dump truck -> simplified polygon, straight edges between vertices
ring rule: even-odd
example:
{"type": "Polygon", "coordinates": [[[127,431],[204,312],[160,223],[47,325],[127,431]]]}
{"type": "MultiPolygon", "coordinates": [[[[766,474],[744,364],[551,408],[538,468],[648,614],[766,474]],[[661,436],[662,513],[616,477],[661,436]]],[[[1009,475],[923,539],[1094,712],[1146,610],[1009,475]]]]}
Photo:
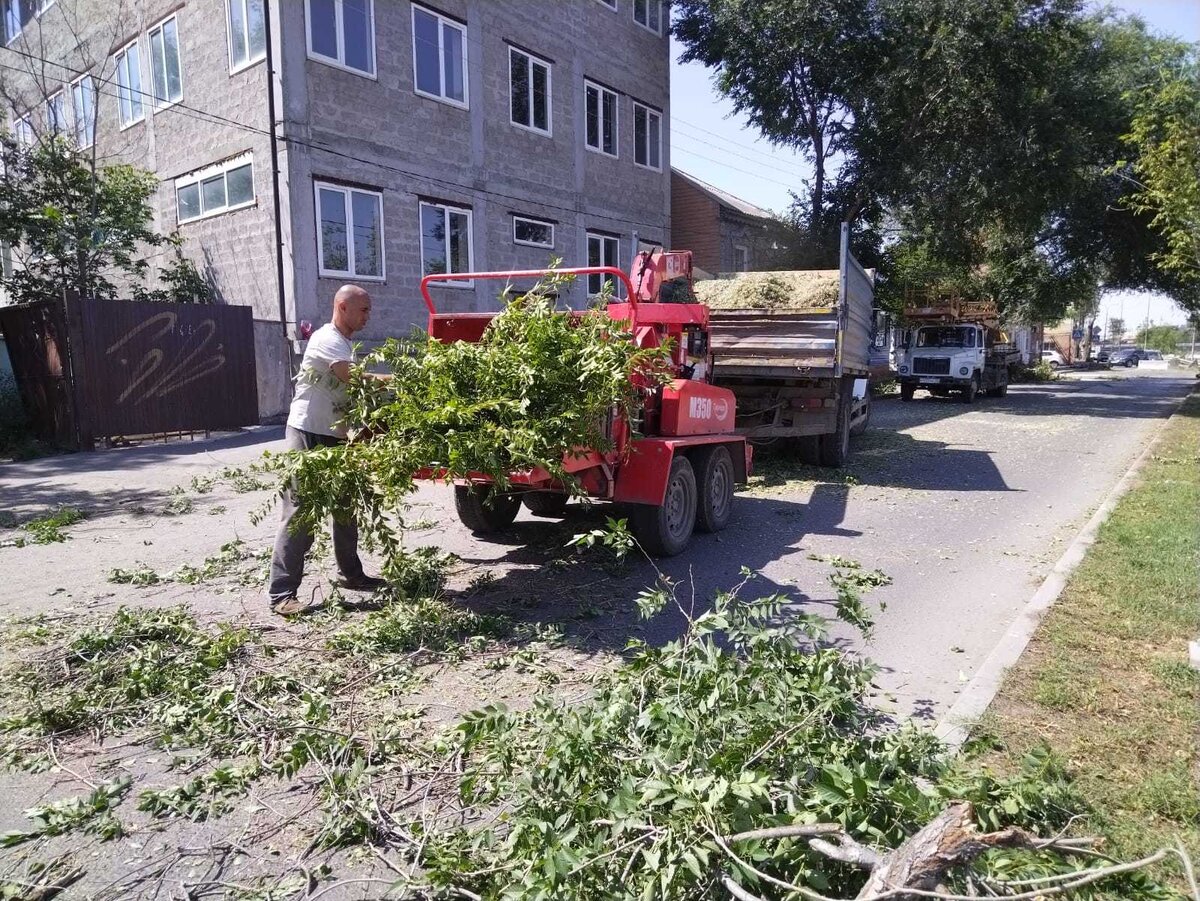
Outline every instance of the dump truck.
{"type": "MultiPolygon", "coordinates": [[[[623,287],[605,309],[576,312],[578,316],[602,315],[626,324],[638,348],[668,347],[670,357],[668,381],[635,372],[634,381],[641,394],[641,406],[633,422],[612,412],[605,427],[613,449],[564,448],[563,469],[590,498],[627,505],[632,532],[647,553],[667,557],[683,551],[695,531],[714,532],[724,529],[732,516],[735,484],[745,482],[751,470],[752,451],[743,436],[735,432],[736,400],[732,391],[712,383],[709,361],[709,310],[693,296],[691,252],[655,250],[637,253],[629,274],[612,267],[582,267],[552,270],[559,275],[611,277],[623,287]]],[[[562,515],[570,495],[566,485],[541,468],[508,474],[511,487],[503,493],[491,489],[488,477],[477,473],[455,483],[455,508],[461,522],[477,535],[486,537],[511,525],[523,503],[536,516],[562,515]]],[[[430,293],[430,285],[446,281],[501,280],[510,285],[547,276],[551,270],[427,274],[420,287],[429,312],[428,334],[441,342],[479,341],[495,314],[484,312],[440,312],[430,293]]],[[[445,474],[427,470],[418,476],[441,479],[445,474]]]]}
{"type": "Polygon", "coordinates": [[[696,282],[698,297],[710,307],[712,383],[730,390],[737,399],[736,432],[759,444],[784,441],[795,446],[804,461],[832,467],[842,467],[850,454],[850,435],[866,428],[870,413],[869,385],[873,320],[874,276],[849,253],[849,226],[842,226],[839,269],[740,273],[731,278],[696,282]]]}
{"type": "Polygon", "coordinates": [[[964,403],[972,403],[981,394],[996,397],[1006,396],[1013,369],[1021,363],[1020,353],[1000,326],[998,309],[993,300],[966,299],[931,288],[906,288],[903,318],[904,325],[897,362],[902,401],[911,401],[918,389],[927,390],[932,396],[945,397],[955,392],[964,403]]]}

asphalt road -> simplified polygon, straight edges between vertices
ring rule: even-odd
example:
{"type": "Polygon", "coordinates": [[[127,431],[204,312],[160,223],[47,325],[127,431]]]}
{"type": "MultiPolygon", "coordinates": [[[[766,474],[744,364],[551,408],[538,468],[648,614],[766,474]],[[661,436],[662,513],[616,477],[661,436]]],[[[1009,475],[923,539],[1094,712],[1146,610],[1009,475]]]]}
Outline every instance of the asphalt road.
{"type": "MultiPolygon", "coordinates": [[[[762,574],[747,591],[785,594],[797,609],[828,613],[833,596],[826,565],[808,557],[835,553],[885,571],[894,582],[868,596],[878,615],[872,640],[865,644],[847,630],[835,630],[832,638],[873,658],[880,666],[880,702],[897,715],[933,719],[948,708],[1079,528],[1194,383],[1194,378],[1134,371],[1013,388],[1006,399],[982,399],[974,405],[919,396],[913,403],[877,402],[870,429],[855,445],[852,463],[843,474],[796,467],[760,456],[765,479],[738,497],[731,526],[718,536],[698,535],[686,553],[660,565],[678,581],[684,604],[706,605],[714,592],[737,584],[743,565],[762,574]]],[[[270,544],[273,519],[254,525],[249,516],[268,493],[235,494],[226,489],[191,495],[196,508],[185,516],[161,515],[170,489],[278,447],[279,429],[265,429],[219,441],[118,450],[0,465],[0,510],[21,521],[60,504],[80,506],[93,514],[62,544],[0,549],[0,616],[110,609],[120,603],[157,604],[185,601],[204,612],[266,616],[262,599],[253,589],[171,585],[140,589],[106,582],[107,571],[143,562],[159,570],[197,563],[235,535],[260,548],[270,544]]],[[[412,544],[437,544],[469,563],[457,584],[466,603],[480,603],[534,619],[560,619],[599,652],[621,649],[632,635],[661,641],[678,634],[683,618],[669,613],[644,625],[637,621],[633,600],[655,576],[649,564],[616,570],[559,559],[564,539],[601,521],[599,512],[572,511],[565,522],[536,520],[523,511],[514,527],[497,542],[476,541],[455,521],[447,488],[434,486],[420,492],[412,544]],[[495,577],[481,587],[477,566],[491,567],[495,577]]],[[[16,533],[0,529],[0,542],[16,533]]]]}

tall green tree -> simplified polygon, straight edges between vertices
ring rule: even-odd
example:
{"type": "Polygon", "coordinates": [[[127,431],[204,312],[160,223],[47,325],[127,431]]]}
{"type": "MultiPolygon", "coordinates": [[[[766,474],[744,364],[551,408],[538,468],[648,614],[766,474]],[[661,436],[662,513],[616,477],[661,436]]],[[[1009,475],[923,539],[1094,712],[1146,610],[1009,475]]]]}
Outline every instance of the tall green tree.
{"type": "Polygon", "coordinates": [[[11,298],[18,303],[60,297],[66,289],[86,297],[189,302],[211,300],[211,291],[192,263],[180,251],[180,238],[160,235],[153,229],[150,202],[159,184],[151,173],[123,164],[96,168],[91,157],[79,153],[60,137],[46,137],[27,147],[8,134],[0,136],[3,171],[0,175],[0,241],[10,247],[15,264],[0,277],[11,298]],[[146,257],[157,248],[172,251],[158,274],[161,287],[147,287],[152,268],[146,257]]]}
{"type": "Polygon", "coordinates": [[[685,47],[684,57],[713,67],[717,85],[769,140],[800,150],[814,166],[797,204],[798,225],[831,257],[838,221],[891,230],[879,263],[884,274],[938,271],[975,290],[1001,290],[1000,302],[1021,318],[1056,319],[1070,306],[1093,303],[1099,286],[1171,288],[1149,261],[1160,238],[1149,228],[1151,217],[1122,203],[1132,186],[1114,167],[1128,152],[1120,142],[1130,123],[1129,91],[1163,63],[1184,53],[1183,45],[1151,36],[1139,22],[1089,10],[1080,0],[874,0],[869,4],[824,0],[677,0],[675,31],[685,47]]]}
{"type": "Polygon", "coordinates": [[[1134,94],[1136,105],[1130,131],[1124,138],[1136,155],[1131,165],[1139,186],[1130,198],[1130,207],[1150,217],[1153,226],[1162,236],[1167,246],[1153,255],[1154,261],[1165,271],[1185,283],[1200,285],[1200,62],[1194,52],[1177,66],[1163,68],[1154,82],[1134,94]]]}

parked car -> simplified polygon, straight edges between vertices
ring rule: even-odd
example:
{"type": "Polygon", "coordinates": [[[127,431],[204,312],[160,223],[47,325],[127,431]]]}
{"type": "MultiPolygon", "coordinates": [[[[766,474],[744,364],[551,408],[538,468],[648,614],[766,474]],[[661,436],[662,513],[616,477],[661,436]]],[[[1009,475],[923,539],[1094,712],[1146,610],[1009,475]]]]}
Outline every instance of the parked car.
{"type": "Polygon", "coordinates": [[[1041,357],[1042,362],[1048,364],[1051,369],[1056,369],[1066,364],[1062,354],[1056,350],[1043,350],[1041,357]]]}
{"type": "Polygon", "coordinates": [[[1095,362],[1101,364],[1108,364],[1110,361],[1110,351],[1106,348],[1097,348],[1093,347],[1091,353],[1090,359],[1095,362]]]}
{"type": "Polygon", "coordinates": [[[1130,347],[1128,348],[1120,348],[1112,352],[1109,357],[1109,363],[1113,366],[1124,366],[1128,368],[1136,367],[1145,352],[1141,348],[1130,347]]]}

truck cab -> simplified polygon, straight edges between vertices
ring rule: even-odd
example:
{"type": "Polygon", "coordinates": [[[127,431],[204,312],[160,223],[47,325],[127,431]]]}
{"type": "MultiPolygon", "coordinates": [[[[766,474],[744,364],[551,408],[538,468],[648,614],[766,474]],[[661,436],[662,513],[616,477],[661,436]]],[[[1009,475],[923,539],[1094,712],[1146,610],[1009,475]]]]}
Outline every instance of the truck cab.
{"type": "Polygon", "coordinates": [[[1018,355],[1005,334],[999,330],[994,305],[978,302],[944,301],[939,299],[906,309],[906,326],[902,334],[897,364],[902,399],[909,402],[918,388],[926,389],[935,396],[946,396],[953,392],[969,404],[980,393],[1003,397],[1007,392],[1011,367],[1018,355]]]}

